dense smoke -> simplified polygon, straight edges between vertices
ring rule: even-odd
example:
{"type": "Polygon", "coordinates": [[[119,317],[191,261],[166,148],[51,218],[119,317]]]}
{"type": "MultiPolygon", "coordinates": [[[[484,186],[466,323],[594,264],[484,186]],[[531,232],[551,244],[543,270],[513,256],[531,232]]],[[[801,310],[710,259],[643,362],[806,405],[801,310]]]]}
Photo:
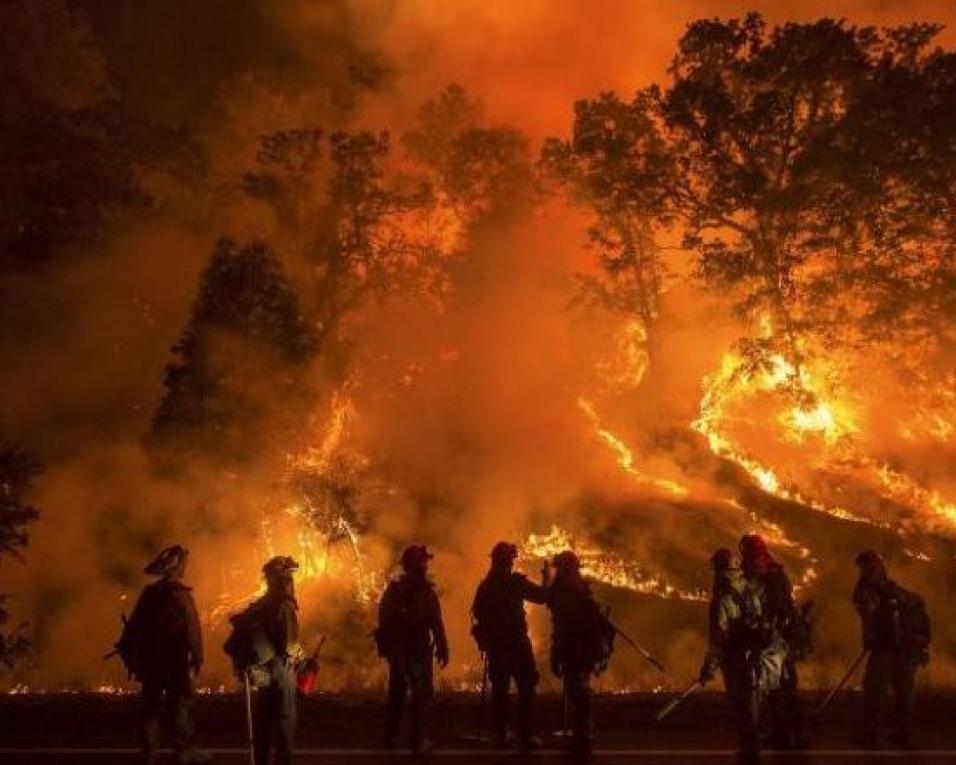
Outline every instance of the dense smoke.
{"type": "MultiPolygon", "coordinates": [[[[586,208],[538,166],[542,139],[569,134],[575,100],[660,83],[687,22],[747,12],[739,3],[554,3],[308,2],[225,0],[188,8],[156,0],[121,8],[95,0],[0,2],[3,142],[12,148],[0,253],[0,424],[44,466],[30,501],[41,509],[23,564],[4,564],[3,586],[15,615],[30,622],[34,653],[7,681],[51,688],[118,685],[122,669],[101,661],[144,579],[141,568],[159,548],[179,541],[191,548],[189,578],[204,614],[210,661],[204,684],[229,683],[222,643],[226,614],[257,592],[260,566],[271,553],[305,557],[299,592],[307,642],[328,633],[329,684],[360,687],[378,678],[369,632],[374,598],[405,542],[429,543],[453,641],[449,684],[474,681],[476,654],[468,635],[468,606],[494,540],[571,539],[603,581],[597,595],[683,679],[703,655],[709,553],[748,531],[762,532],[818,611],[817,652],[808,682],[830,682],[855,649],[855,619],[848,601],[857,549],[879,548],[901,580],[926,594],[938,628],[930,682],[952,684],[955,668],[944,659],[956,636],[940,607],[952,574],[954,518],[932,508],[955,502],[953,400],[925,398],[863,352],[836,356],[807,383],[832,417],[802,441],[779,436],[789,404],[773,386],[720,375],[738,337],[761,332],[732,312],[730,296],[705,289],[675,230],[661,232],[672,271],[657,322],[653,368],[635,318],[586,296],[601,273],[586,208]],[[823,436],[840,427],[839,455],[823,436]]],[[[853,23],[956,22],[950,4],[858,2],[783,2],[766,9],[768,23],[844,13],[853,23]]],[[[622,646],[605,680],[609,687],[652,688],[660,679],[622,646]]],[[[529,543],[522,565],[534,575],[549,542],[529,543]]],[[[547,648],[544,614],[532,616],[536,647],[547,648]]],[[[928,379],[944,370],[945,356],[922,368],[928,379]]]]}

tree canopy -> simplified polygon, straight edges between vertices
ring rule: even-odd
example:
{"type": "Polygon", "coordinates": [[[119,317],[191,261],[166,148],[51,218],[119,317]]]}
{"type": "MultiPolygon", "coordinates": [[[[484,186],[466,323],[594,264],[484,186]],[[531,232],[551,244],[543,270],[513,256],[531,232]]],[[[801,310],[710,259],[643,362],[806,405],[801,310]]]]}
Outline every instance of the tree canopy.
{"type": "Polygon", "coordinates": [[[167,366],[164,378],[164,395],[154,417],[150,438],[154,444],[173,443],[233,459],[248,457],[260,449],[262,433],[276,425],[266,420],[275,408],[270,402],[280,400],[287,404],[302,394],[299,375],[316,352],[316,337],[302,315],[297,294],[284,275],[278,259],[268,246],[256,240],[241,246],[228,238],[220,240],[203,274],[189,322],[173,351],[178,358],[167,366]]]}

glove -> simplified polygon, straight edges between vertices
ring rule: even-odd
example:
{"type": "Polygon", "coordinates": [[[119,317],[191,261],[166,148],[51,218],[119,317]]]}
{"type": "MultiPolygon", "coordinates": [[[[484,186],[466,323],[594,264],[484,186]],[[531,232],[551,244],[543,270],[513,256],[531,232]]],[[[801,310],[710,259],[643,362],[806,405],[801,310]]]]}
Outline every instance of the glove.
{"type": "Polygon", "coordinates": [[[698,680],[700,684],[704,685],[711,681],[714,678],[715,674],[714,668],[712,664],[709,660],[705,660],[699,672],[698,680]]]}
{"type": "Polygon", "coordinates": [[[441,669],[445,669],[448,665],[449,661],[449,653],[447,647],[441,647],[436,650],[436,658],[441,669]]]}

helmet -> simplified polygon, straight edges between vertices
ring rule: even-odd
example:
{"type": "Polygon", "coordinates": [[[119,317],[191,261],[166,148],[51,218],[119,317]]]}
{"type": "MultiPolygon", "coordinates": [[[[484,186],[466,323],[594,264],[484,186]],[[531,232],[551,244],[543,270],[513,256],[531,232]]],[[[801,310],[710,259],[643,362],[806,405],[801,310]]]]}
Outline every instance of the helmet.
{"type": "Polygon", "coordinates": [[[183,546],[178,544],[166,548],[159,553],[154,560],[147,565],[143,571],[147,574],[157,576],[166,576],[177,568],[188,556],[188,550],[183,546]]]}
{"type": "Polygon", "coordinates": [[[739,545],[741,556],[746,560],[754,560],[769,557],[769,551],[765,540],[759,534],[747,534],[742,537],[739,545]]]}
{"type": "Polygon", "coordinates": [[[410,545],[403,550],[401,557],[401,564],[405,569],[425,564],[429,559],[434,558],[425,545],[410,545]]]}
{"type": "Polygon", "coordinates": [[[710,559],[711,564],[715,570],[725,570],[732,567],[733,557],[732,552],[727,548],[720,548],[714,552],[710,559]]]}
{"type": "Polygon", "coordinates": [[[572,570],[576,571],[580,569],[580,561],[577,555],[571,550],[565,550],[555,555],[553,559],[553,565],[558,570],[572,570]]]}
{"type": "Polygon", "coordinates": [[[884,569],[884,562],[882,558],[878,553],[871,549],[867,549],[859,553],[856,557],[855,561],[857,566],[863,571],[870,571],[884,569]]]}
{"type": "Polygon", "coordinates": [[[290,575],[299,569],[299,563],[289,556],[275,556],[268,561],[262,568],[263,574],[267,579],[279,576],[292,576],[290,575]]]}
{"type": "Polygon", "coordinates": [[[503,541],[498,541],[491,550],[490,555],[493,561],[507,561],[514,560],[518,554],[518,549],[516,545],[503,541]]]}

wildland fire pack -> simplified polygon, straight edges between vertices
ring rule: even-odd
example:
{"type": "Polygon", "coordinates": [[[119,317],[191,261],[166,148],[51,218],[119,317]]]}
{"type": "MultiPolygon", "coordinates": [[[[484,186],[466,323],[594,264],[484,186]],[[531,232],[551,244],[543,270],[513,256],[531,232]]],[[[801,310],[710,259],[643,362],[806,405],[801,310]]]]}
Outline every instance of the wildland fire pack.
{"type": "Polygon", "coordinates": [[[901,651],[910,659],[921,664],[926,664],[929,660],[928,650],[932,637],[931,623],[923,599],[917,594],[902,587],[894,582],[889,582],[879,593],[873,620],[874,624],[873,649],[901,651]]]}
{"type": "Polygon", "coordinates": [[[434,591],[431,583],[426,580],[416,581],[403,578],[390,582],[383,596],[380,611],[380,623],[372,633],[379,657],[390,658],[403,653],[426,653],[432,648],[430,631],[432,622],[431,597],[434,591]]]}
{"type": "Polygon", "coordinates": [[[177,588],[183,586],[165,580],[146,586],[130,618],[122,617],[123,625],[120,636],[114,647],[114,653],[119,656],[130,678],[141,680],[150,675],[173,669],[175,664],[186,664],[188,648],[188,616],[184,604],[177,595],[177,588]]]}
{"type": "Polygon", "coordinates": [[[248,606],[242,611],[229,617],[231,627],[231,631],[222,648],[230,658],[235,672],[240,677],[248,674],[254,685],[263,686],[268,683],[268,675],[266,665],[276,657],[276,650],[268,637],[264,620],[265,613],[259,600],[248,606]]]}

